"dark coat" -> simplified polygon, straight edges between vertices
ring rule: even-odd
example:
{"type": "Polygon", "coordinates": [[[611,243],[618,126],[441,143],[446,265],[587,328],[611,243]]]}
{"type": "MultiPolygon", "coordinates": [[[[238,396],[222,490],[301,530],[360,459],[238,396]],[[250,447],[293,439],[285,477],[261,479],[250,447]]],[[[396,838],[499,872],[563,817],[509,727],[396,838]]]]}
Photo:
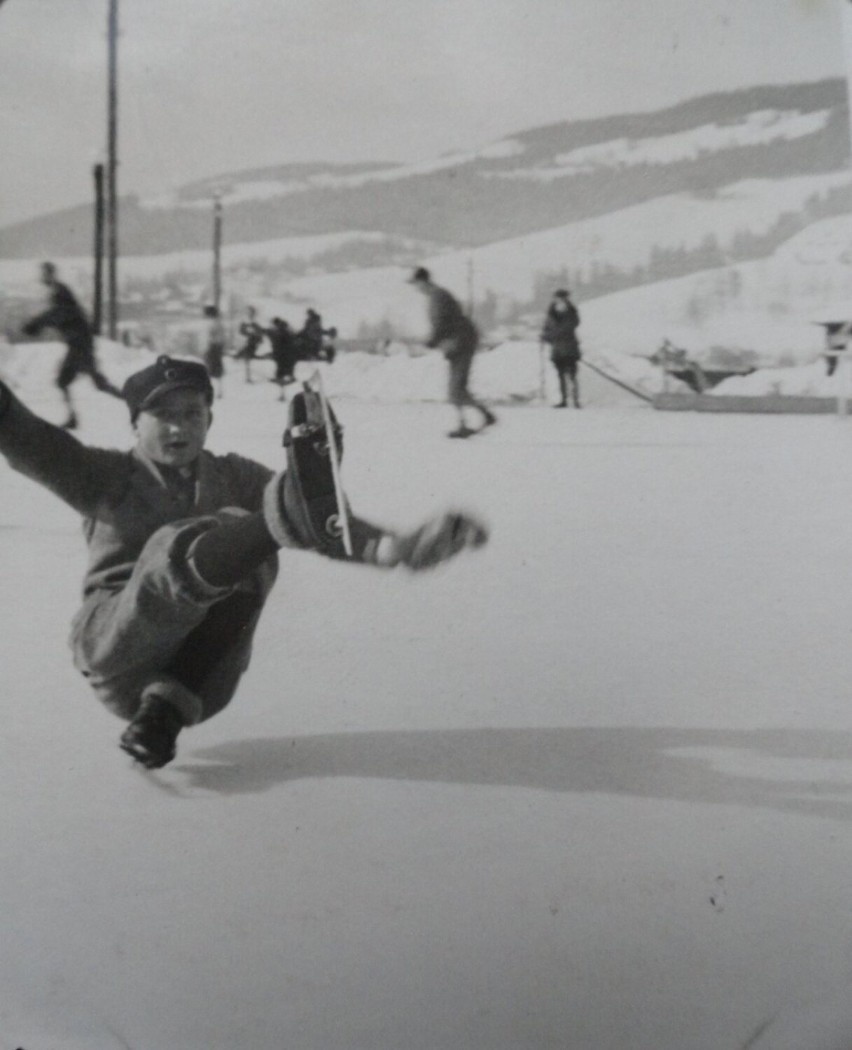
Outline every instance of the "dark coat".
{"type": "Polygon", "coordinates": [[[431,332],[426,344],[430,348],[441,348],[445,357],[472,356],[478,344],[478,333],[474,324],[465,314],[455,297],[446,289],[433,285],[428,289],[428,304],[431,332]]]}
{"type": "Polygon", "coordinates": [[[243,336],[245,340],[244,344],[238,352],[236,357],[250,359],[255,357],[256,353],[266,334],[266,332],[260,324],[255,321],[244,321],[239,327],[239,333],[243,336]]]}
{"type": "Polygon", "coordinates": [[[549,308],[541,336],[542,341],[551,345],[551,357],[552,361],[579,360],[581,355],[577,332],[580,322],[579,312],[572,302],[566,302],[566,309],[561,311],[555,309],[554,304],[549,308]]]}
{"type": "Polygon", "coordinates": [[[87,318],[81,306],[69,288],[61,282],[56,282],[51,289],[49,307],[43,312],[34,317],[23,326],[24,333],[28,335],[37,335],[43,328],[51,327],[60,332],[66,341],[78,343],[92,341],[91,329],[87,318]]]}

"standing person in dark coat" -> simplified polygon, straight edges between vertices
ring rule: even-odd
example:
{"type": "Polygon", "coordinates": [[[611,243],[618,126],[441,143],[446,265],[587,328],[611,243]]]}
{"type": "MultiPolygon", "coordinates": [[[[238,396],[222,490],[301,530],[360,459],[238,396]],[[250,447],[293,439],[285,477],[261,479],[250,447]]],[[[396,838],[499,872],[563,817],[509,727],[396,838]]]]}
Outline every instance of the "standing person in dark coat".
{"type": "Polygon", "coordinates": [[[576,332],[580,324],[579,311],[570,299],[570,291],[560,288],[554,293],[541,335],[542,341],[549,344],[551,349],[551,360],[557,372],[561,399],[554,407],[563,408],[568,406],[568,388],[570,384],[573,403],[576,408],[580,408],[577,373],[581,352],[576,332]]]}
{"type": "Polygon", "coordinates": [[[320,354],[320,358],[330,364],[333,363],[337,354],[336,343],[338,332],[336,327],[333,326],[327,329],[323,329],[322,344],[320,354]]]}
{"type": "Polygon", "coordinates": [[[67,429],[75,429],[79,422],[73,404],[69,388],[78,375],[85,374],[89,376],[98,390],[120,398],[121,392],[108,381],[98,368],[95,355],[93,332],[83,309],[67,285],[58,280],[56,266],[51,262],[44,262],[41,267],[41,281],[49,289],[50,301],[47,309],[27,322],[22,328],[24,334],[34,336],[47,327],[56,329],[66,343],[67,351],[58,371],[56,381],[67,407],[68,416],[62,426],[67,429]]]}
{"type": "Polygon", "coordinates": [[[294,373],[296,361],[296,353],[294,343],[294,334],[288,323],[280,317],[274,317],[267,333],[271,347],[271,353],[275,366],[275,373],[274,380],[281,388],[281,395],[280,400],[284,400],[284,385],[294,381],[294,373]]]}
{"type": "Polygon", "coordinates": [[[321,315],[310,307],[306,313],[305,321],[302,328],[296,336],[299,346],[299,356],[305,360],[320,360],[323,343],[323,325],[321,315]]]}
{"type": "Polygon", "coordinates": [[[265,329],[256,321],[256,309],[250,305],[247,310],[247,319],[239,325],[239,332],[244,338],[244,342],[236,356],[245,362],[245,383],[252,383],[251,361],[257,356],[257,352],[266,334],[265,329]]]}
{"type": "Polygon", "coordinates": [[[459,303],[450,292],[432,282],[430,272],[419,266],[408,281],[428,299],[428,308],[431,332],[425,346],[440,349],[449,364],[449,378],[448,401],[456,407],[458,418],[458,427],[447,435],[454,438],[466,438],[477,431],[467,426],[464,410],[466,406],[474,407],[482,417],[481,430],[497,422],[497,417],[483,404],[474,398],[468,387],[473,358],[480,338],[475,325],[464,313],[459,303]]]}

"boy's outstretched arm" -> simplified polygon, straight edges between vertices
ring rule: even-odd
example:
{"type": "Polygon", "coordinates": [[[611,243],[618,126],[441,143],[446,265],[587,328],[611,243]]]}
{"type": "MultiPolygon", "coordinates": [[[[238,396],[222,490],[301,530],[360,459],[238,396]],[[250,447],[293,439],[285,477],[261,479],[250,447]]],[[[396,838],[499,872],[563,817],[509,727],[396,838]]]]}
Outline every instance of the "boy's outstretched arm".
{"type": "Polygon", "coordinates": [[[432,568],[466,549],[482,547],[488,540],[488,528],[472,515],[457,511],[445,512],[437,515],[410,532],[402,533],[377,526],[349,512],[349,524],[353,552],[351,558],[345,553],[341,536],[327,533],[308,507],[292,477],[292,471],[288,470],[277,476],[267,485],[264,497],[264,515],[268,530],[279,546],[308,548],[335,559],[391,568],[401,565],[415,571],[432,568]]]}
{"type": "Polygon", "coordinates": [[[44,486],[84,516],[92,515],[110,484],[115,481],[118,464],[123,458],[120,453],[88,448],[66,431],[36,416],[14,395],[7,385],[0,380],[0,451],[13,469],[44,486]]]}

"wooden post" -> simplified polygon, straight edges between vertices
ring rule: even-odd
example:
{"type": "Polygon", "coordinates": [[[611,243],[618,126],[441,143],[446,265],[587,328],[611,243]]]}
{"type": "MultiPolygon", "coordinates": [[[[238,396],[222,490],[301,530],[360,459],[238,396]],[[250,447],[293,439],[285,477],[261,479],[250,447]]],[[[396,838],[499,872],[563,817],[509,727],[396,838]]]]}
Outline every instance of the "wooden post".
{"type": "Polygon", "coordinates": [[[107,219],[108,289],[108,334],[111,339],[117,338],[118,308],[117,275],[118,235],[117,173],[117,140],[118,136],[117,115],[118,88],[117,79],[118,0],[109,0],[108,31],[108,112],[107,219]]]}
{"type": "Polygon", "coordinates": [[[94,237],[94,248],[93,311],[92,326],[95,334],[100,336],[102,329],[103,258],[104,244],[104,192],[103,188],[104,174],[104,167],[103,163],[96,163],[93,170],[95,194],[94,237]]]}
{"type": "Polygon", "coordinates": [[[221,254],[222,232],[222,210],[221,195],[217,193],[214,199],[213,244],[213,302],[218,314],[221,300],[221,254]]]}

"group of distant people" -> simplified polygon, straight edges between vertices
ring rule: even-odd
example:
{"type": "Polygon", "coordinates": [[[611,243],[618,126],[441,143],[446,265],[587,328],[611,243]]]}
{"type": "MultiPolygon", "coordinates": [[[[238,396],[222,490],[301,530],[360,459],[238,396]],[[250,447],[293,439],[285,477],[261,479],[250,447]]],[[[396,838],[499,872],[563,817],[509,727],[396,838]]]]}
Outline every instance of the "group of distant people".
{"type": "MultiPolygon", "coordinates": [[[[430,330],[425,345],[440,350],[448,363],[448,401],[456,409],[457,425],[447,436],[464,439],[498,422],[495,413],[471,393],[470,382],[473,360],[480,341],[479,331],[453,294],[433,281],[430,271],[422,266],[415,269],[408,281],[427,299],[430,330]],[[481,421],[478,427],[469,426],[468,408],[476,411],[481,421]]],[[[67,417],[62,426],[74,430],[79,422],[69,388],[78,375],[89,375],[97,389],[120,399],[122,393],[101,372],[96,361],[93,330],[82,308],[68,286],[59,281],[54,263],[46,262],[41,265],[41,280],[49,292],[48,308],[25,323],[21,331],[31,336],[50,326],[60,333],[67,347],[55,381],[67,406],[67,417]]],[[[284,319],[275,316],[267,329],[258,322],[256,308],[250,306],[238,330],[243,342],[233,356],[244,362],[246,383],[253,382],[251,363],[262,357],[271,358],[275,366],[274,380],[281,388],[281,400],[287,384],[293,382],[296,365],[300,360],[335,360],[336,328],[325,328],[320,313],[309,307],[302,328],[295,332],[284,319]],[[270,353],[262,356],[259,351],[265,339],[269,339],[270,353]]],[[[581,354],[577,332],[581,317],[566,288],[554,291],[541,334],[541,342],[549,345],[551,360],[557,373],[561,398],[554,407],[563,408],[571,404],[580,409],[577,372],[581,354]]],[[[225,356],[228,351],[228,336],[217,306],[204,307],[207,326],[203,360],[217,396],[222,397],[225,356]]]]}
{"type": "MultiPolygon", "coordinates": [[[[240,323],[238,333],[243,341],[233,356],[244,363],[246,383],[253,383],[252,361],[271,357],[275,366],[274,380],[283,389],[286,384],[294,381],[295,367],[299,360],[323,360],[331,363],[336,355],[335,340],[338,334],[335,327],[324,328],[320,313],[309,307],[302,329],[294,331],[287,321],[276,315],[267,329],[258,322],[256,308],[248,306],[245,321],[240,323]],[[265,355],[259,353],[263,342],[268,339],[271,353],[265,355]]],[[[222,391],[221,381],[224,374],[224,361],[227,351],[227,334],[217,307],[210,305],[203,310],[208,322],[204,360],[212,379],[216,380],[218,397],[222,391]]]]}

